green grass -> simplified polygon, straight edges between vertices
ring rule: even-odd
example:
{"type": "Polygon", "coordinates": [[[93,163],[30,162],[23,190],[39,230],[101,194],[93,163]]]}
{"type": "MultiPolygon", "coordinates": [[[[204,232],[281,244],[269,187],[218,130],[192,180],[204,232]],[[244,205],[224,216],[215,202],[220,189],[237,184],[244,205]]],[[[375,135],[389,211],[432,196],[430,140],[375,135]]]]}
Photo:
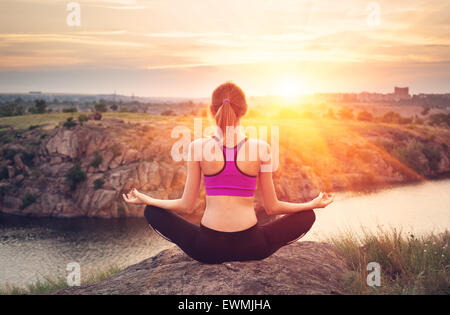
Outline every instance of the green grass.
{"type": "Polygon", "coordinates": [[[47,128],[51,128],[70,117],[73,116],[73,113],[47,113],[45,114],[34,114],[18,116],[0,117],[0,125],[8,125],[12,126],[16,129],[24,129],[28,128],[33,125],[48,124],[47,128]]]}
{"type": "Polygon", "coordinates": [[[403,294],[407,295],[418,294],[450,294],[450,233],[446,232],[438,235],[430,235],[419,237],[412,235],[405,235],[395,230],[389,232],[380,230],[376,233],[365,233],[359,237],[349,233],[332,238],[328,241],[335,245],[346,260],[351,271],[344,275],[345,294],[403,294]],[[378,262],[381,266],[381,287],[369,287],[366,281],[368,272],[366,269],[369,262],[378,262]]]}
{"type": "MultiPolygon", "coordinates": [[[[35,282],[24,287],[12,286],[7,284],[2,288],[0,288],[0,295],[13,295],[36,294],[44,294],[63,289],[68,288],[67,281],[65,277],[61,276],[57,277],[47,276],[42,279],[35,282]]],[[[111,266],[102,270],[96,270],[95,272],[91,272],[87,275],[82,278],[81,285],[84,285],[98,282],[103,280],[123,270],[124,269],[117,266],[111,266]]]]}
{"type": "MultiPolygon", "coordinates": [[[[45,124],[44,129],[50,129],[65,121],[70,117],[77,117],[82,114],[88,115],[92,113],[84,112],[80,112],[76,113],[54,113],[36,114],[32,114],[17,116],[0,117],[0,125],[7,125],[12,126],[16,129],[27,129],[33,126],[45,124]]],[[[137,113],[128,113],[109,112],[105,113],[102,113],[102,119],[109,118],[114,118],[123,120],[126,122],[132,122],[162,120],[167,119],[167,117],[156,115],[137,113]]]]}

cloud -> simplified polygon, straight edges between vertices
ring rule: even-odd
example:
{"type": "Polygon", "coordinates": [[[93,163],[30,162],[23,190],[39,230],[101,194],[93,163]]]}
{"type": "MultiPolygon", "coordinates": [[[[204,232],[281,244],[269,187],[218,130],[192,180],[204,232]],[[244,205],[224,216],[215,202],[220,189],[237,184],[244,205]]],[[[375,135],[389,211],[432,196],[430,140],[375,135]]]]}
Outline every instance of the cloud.
{"type": "Polygon", "coordinates": [[[0,8],[0,56],[2,69],[34,69],[47,70],[63,68],[65,61],[68,68],[79,67],[94,67],[98,69],[153,69],[178,70],[202,67],[227,67],[232,64],[245,65],[257,62],[264,64],[304,62],[314,64],[335,62],[349,64],[379,62],[392,63],[417,62],[436,63],[450,59],[450,4],[439,1],[403,0],[392,1],[380,0],[381,14],[381,26],[371,28],[366,22],[368,2],[349,0],[334,2],[322,0],[196,0],[78,0],[82,7],[82,23],[80,28],[69,28],[65,22],[67,0],[2,0],[0,8]]]}
{"type": "Polygon", "coordinates": [[[86,32],[84,33],[73,33],[49,34],[33,33],[24,34],[22,33],[0,34],[0,46],[10,46],[20,44],[40,44],[52,42],[64,43],[79,44],[98,46],[124,46],[141,47],[145,45],[142,43],[127,41],[101,40],[96,36],[92,35],[105,34],[111,34],[110,32],[102,33],[95,32],[91,33],[86,32]]]}
{"type": "Polygon", "coordinates": [[[218,37],[227,36],[231,35],[231,33],[221,32],[201,33],[189,32],[168,32],[166,33],[153,33],[145,34],[143,35],[147,37],[168,38],[195,38],[214,37],[218,37]]]}

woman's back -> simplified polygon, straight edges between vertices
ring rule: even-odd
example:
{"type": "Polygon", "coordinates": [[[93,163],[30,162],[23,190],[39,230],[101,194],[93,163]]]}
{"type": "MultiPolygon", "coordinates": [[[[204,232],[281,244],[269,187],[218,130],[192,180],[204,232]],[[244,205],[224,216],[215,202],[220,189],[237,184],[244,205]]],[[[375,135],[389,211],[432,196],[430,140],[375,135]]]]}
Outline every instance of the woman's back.
{"type": "Polygon", "coordinates": [[[206,194],[206,208],[201,223],[205,226],[220,231],[231,232],[243,230],[255,225],[257,221],[254,209],[254,191],[260,167],[260,163],[257,154],[257,149],[258,141],[251,139],[247,139],[242,135],[237,134],[234,138],[234,140],[224,145],[217,137],[203,139],[200,143],[203,154],[200,164],[204,179],[206,194]]]}
{"type": "Polygon", "coordinates": [[[332,202],[333,196],[322,193],[315,199],[306,203],[293,203],[278,200],[272,178],[272,162],[270,148],[266,142],[246,138],[240,128],[240,120],[248,110],[244,92],[233,83],[228,82],[215,89],[212,96],[210,109],[215,118],[218,129],[217,134],[224,134],[225,144],[219,137],[198,139],[189,144],[186,184],[182,197],[174,200],[163,200],[150,197],[133,189],[131,193],[123,197],[127,202],[138,204],[142,202],[147,204],[144,214],[149,224],[155,231],[176,244],[189,256],[199,261],[207,263],[220,263],[226,261],[243,261],[264,259],[282,247],[294,241],[309,231],[315,219],[314,207],[323,207],[332,202]],[[192,213],[200,190],[202,173],[206,192],[206,207],[200,226],[189,222],[173,211],[192,213]],[[268,215],[287,214],[263,225],[258,224],[253,203],[257,182],[265,210],[268,215]]]}

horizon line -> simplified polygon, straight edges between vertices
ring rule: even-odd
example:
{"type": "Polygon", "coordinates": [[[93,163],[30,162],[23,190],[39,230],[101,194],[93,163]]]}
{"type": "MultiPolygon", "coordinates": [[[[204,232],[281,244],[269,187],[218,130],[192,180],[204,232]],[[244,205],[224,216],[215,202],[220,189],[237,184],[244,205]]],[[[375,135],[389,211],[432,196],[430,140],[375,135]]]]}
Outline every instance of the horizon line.
{"type": "MultiPolygon", "coordinates": [[[[47,92],[36,90],[31,90],[27,92],[0,92],[0,95],[31,95],[35,96],[42,95],[70,95],[93,96],[102,96],[100,95],[110,96],[136,98],[146,98],[189,99],[197,99],[210,98],[210,95],[206,96],[168,96],[154,95],[148,96],[129,94],[108,93],[102,92],[95,93],[73,92],[47,92]]],[[[296,95],[288,96],[277,94],[251,95],[247,95],[246,98],[259,97],[271,97],[294,98],[309,96],[313,96],[319,94],[359,94],[363,93],[376,94],[391,94],[395,92],[382,93],[384,92],[371,91],[363,90],[365,91],[355,92],[323,91],[307,93],[300,93],[296,95]]],[[[431,93],[422,92],[410,94],[410,96],[425,94],[426,95],[446,95],[450,94],[450,91],[447,92],[431,93]]]]}

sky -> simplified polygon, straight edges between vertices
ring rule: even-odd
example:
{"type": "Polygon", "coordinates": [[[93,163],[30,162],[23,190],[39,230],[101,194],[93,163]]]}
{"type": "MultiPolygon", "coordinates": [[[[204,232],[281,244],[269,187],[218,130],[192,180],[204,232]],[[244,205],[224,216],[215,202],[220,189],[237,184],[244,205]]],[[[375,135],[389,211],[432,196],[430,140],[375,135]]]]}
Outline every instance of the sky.
{"type": "Polygon", "coordinates": [[[240,85],[248,95],[295,94],[322,92],[392,92],[395,86],[409,86],[412,93],[450,93],[450,1],[434,0],[430,1],[412,0],[379,1],[349,0],[334,1],[312,0],[79,0],[79,19],[74,15],[77,11],[68,5],[71,1],[51,0],[1,0],[0,5],[0,92],[26,92],[31,91],[81,93],[113,93],[144,96],[208,97],[217,85],[230,80],[240,85]],[[78,26],[67,23],[72,22],[80,22],[78,26]]]}

